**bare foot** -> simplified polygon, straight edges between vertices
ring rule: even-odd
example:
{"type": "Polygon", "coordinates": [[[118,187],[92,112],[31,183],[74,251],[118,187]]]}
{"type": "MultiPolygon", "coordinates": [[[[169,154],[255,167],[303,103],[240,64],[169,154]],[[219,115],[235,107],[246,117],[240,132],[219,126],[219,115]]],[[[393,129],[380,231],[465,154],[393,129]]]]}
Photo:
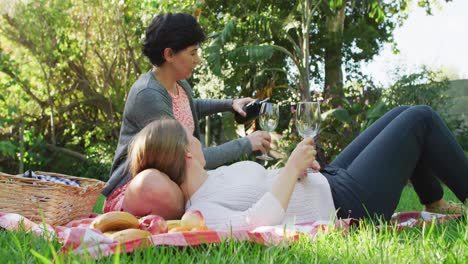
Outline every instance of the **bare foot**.
{"type": "Polygon", "coordinates": [[[463,210],[463,205],[459,204],[455,204],[449,203],[443,199],[440,200],[430,204],[425,205],[423,210],[429,212],[443,214],[462,214],[463,210]]]}

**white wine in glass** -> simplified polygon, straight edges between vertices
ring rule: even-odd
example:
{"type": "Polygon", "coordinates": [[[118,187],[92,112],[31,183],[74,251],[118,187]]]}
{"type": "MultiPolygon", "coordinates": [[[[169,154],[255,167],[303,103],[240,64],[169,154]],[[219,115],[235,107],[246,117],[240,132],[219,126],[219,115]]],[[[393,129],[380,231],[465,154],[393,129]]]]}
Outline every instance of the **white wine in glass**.
{"type": "MultiPolygon", "coordinates": [[[[313,137],[317,136],[319,132],[321,117],[320,106],[319,102],[299,102],[296,109],[296,127],[299,134],[302,138],[313,137]]],[[[308,167],[307,172],[318,172],[308,167]]]]}
{"type": "MultiPolygon", "coordinates": [[[[275,130],[278,124],[279,120],[279,105],[267,102],[265,102],[262,106],[259,117],[259,124],[261,129],[270,133],[275,130]]],[[[255,157],[258,159],[265,160],[272,160],[274,159],[267,154],[268,153],[264,153],[260,156],[255,157]]]]}

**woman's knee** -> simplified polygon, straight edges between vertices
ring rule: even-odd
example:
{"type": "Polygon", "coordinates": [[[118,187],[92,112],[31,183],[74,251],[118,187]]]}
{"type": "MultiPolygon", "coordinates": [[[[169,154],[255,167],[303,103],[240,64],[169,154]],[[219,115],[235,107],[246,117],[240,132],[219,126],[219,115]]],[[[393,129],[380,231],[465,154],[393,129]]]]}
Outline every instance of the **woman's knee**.
{"type": "Polygon", "coordinates": [[[413,106],[408,110],[407,111],[412,115],[413,115],[415,119],[413,120],[430,120],[433,116],[435,112],[434,111],[430,106],[424,105],[415,105],[417,106],[413,106]]]}
{"type": "Polygon", "coordinates": [[[417,106],[412,106],[411,108],[418,112],[422,115],[431,115],[435,112],[434,111],[431,106],[425,105],[415,105],[417,106]]]}
{"type": "Polygon", "coordinates": [[[403,106],[398,106],[392,109],[393,110],[398,112],[402,112],[410,108],[412,106],[406,105],[401,105],[403,106]]]}
{"type": "Polygon", "coordinates": [[[165,174],[155,169],[148,169],[143,171],[134,177],[129,187],[133,189],[142,195],[147,197],[149,199],[156,199],[160,200],[166,197],[171,198],[179,198],[183,197],[182,193],[178,185],[174,182],[165,174]]]}
{"type": "Polygon", "coordinates": [[[391,116],[392,118],[392,119],[404,112],[411,107],[406,105],[405,105],[403,106],[398,106],[393,108],[386,113],[385,112],[385,116],[391,116]]]}
{"type": "Polygon", "coordinates": [[[180,188],[165,174],[155,169],[148,169],[141,172],[133,178],[125,194],[124,203],[125,209],[137,215],[156,214],[166,217],[174,217],[179,214],[183,213],[184,198],[180,188]]]}
{"type": "Polygon", "coordinates": [[[147,191],[152,192],[152,191],[161,189],[161,187],[172,187],[173,183],[176,187],[177,185],[171,181],[167,175],[155,169],[146,169],[135,176],[132,180],[130,186],[135,189],[142,191],[147,191]]]}

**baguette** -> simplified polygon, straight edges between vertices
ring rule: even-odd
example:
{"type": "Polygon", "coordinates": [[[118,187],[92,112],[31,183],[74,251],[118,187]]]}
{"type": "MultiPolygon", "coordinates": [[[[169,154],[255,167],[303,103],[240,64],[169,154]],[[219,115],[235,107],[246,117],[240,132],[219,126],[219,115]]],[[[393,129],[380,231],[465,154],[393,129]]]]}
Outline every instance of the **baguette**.
{"type": "Polygon", "coordinates": [[[168,220],[166,221],[168,230],[169,230],[176,227],[180,227],[181,225],[181,220],[168,220]]]}
{"type": "Polygon", "coordinates": [[[171,233],[186,232],[191,230],[185,227],[179,226],[175,226],[177,227],[174,227],[168,230],[168,233],[171,233]]]}
{"type": "Polygon", "coordinates": [[[90,225],[91,228],[97,229],[104,233],[110,231],[117,231],[127,229],[133,229],[131,228],[138,229],[139,227],[139,222],[137,218],[131,214],[126,212],[113,211],[115,212],[109,212],[101,215],[95,218],[90,225]]]}
{"type": "MultiPolygon", "coordinates": [[[[127,229],[119,231],[116,232],[108,236],[112,239],[119,242],[120,243],[124,243],[132,240],[139,239],[145,239],[150,237],[151,233],[145,230],[144,230],[132,228],[131,229],[127,229]]],[[[145,241],[148,242],[150,241],[145,241]]]]}

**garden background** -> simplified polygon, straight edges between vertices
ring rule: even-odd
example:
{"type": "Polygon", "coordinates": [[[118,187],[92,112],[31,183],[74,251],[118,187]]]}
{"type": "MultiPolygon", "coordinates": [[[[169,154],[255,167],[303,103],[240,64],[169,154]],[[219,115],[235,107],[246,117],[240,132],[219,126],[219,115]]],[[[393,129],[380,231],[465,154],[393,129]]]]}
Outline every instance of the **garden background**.
{"type": "MultiPolygon", "coordinates": [[[[395,106],[409,104],[427,104],[440,112],[466,153],[468,149],[468,80],[453,80],[452,75],[426,66],[409,73],[404,65],[397,65],[401,70],[391,73],[393,82],[383,85],[376,81],[361,67],[379,55],[384,45],[389,45],[398,53],[393,33],[411,16],[410,6],[415,6],[430,15],[438,8],[452,4],[450,0],[322,0],[236,0],[118,0],[0,0],[0,171],[15,174],[31,169],[107,180],[118,137],[126,95],[134,81],[152,67],[140,52],[146,24],[159,12],[182,11],[195,15],[210,38],[202,46],[203,61],[189,80],[198,96],[203,98],[268,97],[281,104],[281,121],[275,133],[271,152],[278,160],[265,164],[270,167],[281,166],[299,139],[291,118],[295,103],[301,100],[318,99],[322,102],[323,120],[320,137],[323,159],[328,162],[362,131],[386,111],[395,106]]],[[[444,224],[431,223],[406,230],[399,230],[384,223],[362,223],[345,236],[338,230],[331,230],[311,241],[305,237],[288,247],[235,242],[195,247],[152,247],[101,259],[98,263],[141,262],[147,263],[240,262],[266,263],[279,262],[394,263],[398,262],[437,263],[468,263],[468,231],[465,219],[444,224]]],[[[30,233],[0,231],[0,259],[9,263],[95,263],[94,259],[72,254],[64,258],[56,253],[62,244],[57,240],[49,241],[30,233]]],[[[256,126],[246,127],[235,124],[232,112],[202,119],[203,141],[206,145],[215,145],[252,131],[256,126]]],[[[403,192],[397,211],[418,211],[422,207],[409,185],[403,192]]],[[[454,202],[456,196],[446,189],[445,198],[454,202]]],[[[100,213],[103,201],[101,196],[94,210],[100,213]]],[[[244,158],[255,160],[253,155],[244,158]]]]}
{"type": "MultiPolygon", "coordinates": [[[[443,72],[424,67],[410,74],[395,72],[396,81],[384,87],[361,70],[362,63],[371,61],[386,43],[397,44],[393,42],[393,31],[404,23],[409,13],[409,5],[415,2],[430,15],[433,9],[439,6],[450,5],[449,1],[355,1],[351,0],[307,1],[254,0],[242,1],[203,0],[171,1],[126,1],[104,0],[95,1],[53,0],[21,1],[1,1],[0,37],[0,171],[13,174],[20,173],[28,169],[57,172],[106,181],[117,142],[126,95],[138,76],[152,67],[142,55],[141,45],[145,27],[159,12],[182,11],[193,14],[199,21],[209,37],[202,47],[203,63],[197,68],[189,81],[193,86],[197,96],[205,98],[231,98],[249,96],[261,99],[268,97],[281,104],[281,121],[275,133],[271,152],[279,159],[266,165],[270,167],[281,166],[299,139],[291,118],[294,104],[301,100],[319,99],[322,103],[323,120],[320,139],[325,161],[329,162],[355,137],[386,111],[394,106],[406,104],[427,104],[439,111],[465,150],[468,150],[467,80],[449,80],[443,72]]],[[[202,121],[203,141],[206,145],[215,145],[251,132],[255,126],[249,128],[236,124],[231,113],[208,117],[202,121]]],[[[255,160],[253,155],[244,158],[255,160]]]]}

